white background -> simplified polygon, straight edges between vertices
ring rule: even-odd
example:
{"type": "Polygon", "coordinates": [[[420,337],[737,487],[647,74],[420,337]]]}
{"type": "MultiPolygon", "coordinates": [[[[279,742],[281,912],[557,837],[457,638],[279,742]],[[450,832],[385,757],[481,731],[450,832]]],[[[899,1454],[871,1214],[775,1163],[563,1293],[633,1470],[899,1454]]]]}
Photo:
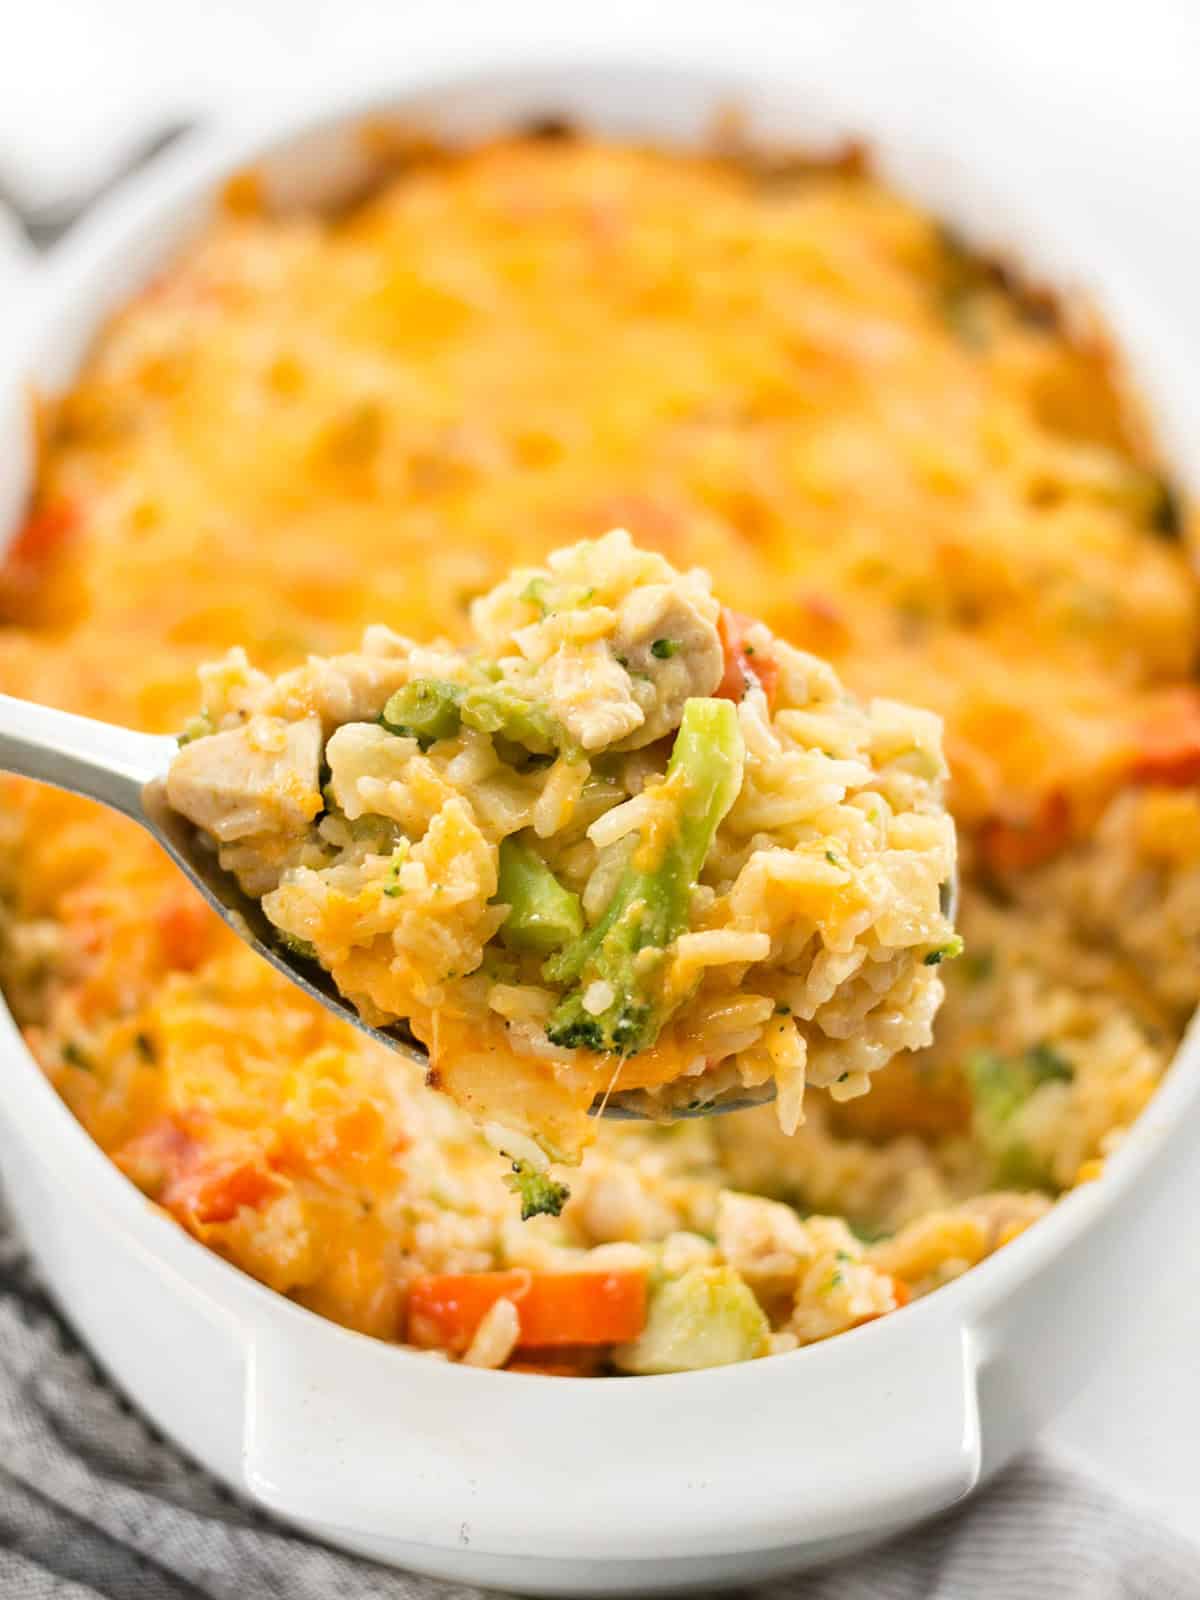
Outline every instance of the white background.
{"type": "MultiPolygon", "coordinates": [[[[1132,275],[1170,314],[1183,350],[1200,371],[1200,8],[1193,0],[1074,4],[1067,0],[976,0],[975,4],[894,0],[735,0],[724,6],[681,0],[549,5],[440,0],[437,12],[454,14],[465,37],[500,37],[520,21],[543,41],[561,41],[565,56],[601,51],[619,23],[623,39],[653,10],[656,37],[766,33],[774,54],[851,55],[860,75],[903,73],[914,59],[939,62],[939,111],[956,148],[982,135],[971,119],[973,97],[984,78],[1025,128],[1044,126],[1039,181],[1054,180],[1063,219],[1087,228],[1099,193],[1132,275]]],[[[39,207],[85,192],[140,138],[181,117],[251,114],[297,79],[352,77],[364,62],[376,77],[421,29],[423,4],[400,0],[1,0],[0,11],[0,192],[39,207]]],[[[1113,1369],[1053,1426],[1053,1439],[1200,1538],[1200,1158],[1193,1207],[1177,1219],[1181,1235],[1196,1245],[1172,1256],[1187,1263],[1144,1309],[1142,1331],[1113,1369]]],[[[0,266],[0,325],[20,308],[0,266]]]]}

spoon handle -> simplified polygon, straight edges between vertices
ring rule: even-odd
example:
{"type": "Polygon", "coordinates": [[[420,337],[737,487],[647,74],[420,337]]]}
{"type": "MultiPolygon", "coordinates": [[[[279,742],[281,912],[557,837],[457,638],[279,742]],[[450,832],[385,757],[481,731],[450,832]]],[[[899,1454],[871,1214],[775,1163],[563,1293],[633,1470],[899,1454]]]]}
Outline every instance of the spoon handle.
{"type": "Polygon", "coordinates": [[[0,771],[28,777],[103,803],[137,820],[145,821],[141,792],[148,782],[163,775],[177,746],[173,737],[133,731],[0,694],[0,771]]]}

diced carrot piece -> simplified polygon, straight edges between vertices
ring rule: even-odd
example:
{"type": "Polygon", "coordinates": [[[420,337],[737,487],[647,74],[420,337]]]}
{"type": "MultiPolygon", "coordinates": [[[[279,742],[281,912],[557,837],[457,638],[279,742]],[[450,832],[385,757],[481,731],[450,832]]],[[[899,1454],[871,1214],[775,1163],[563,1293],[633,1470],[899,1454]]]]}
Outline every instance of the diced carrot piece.
{"type": "Polygon", "coordinates": [[[773,707],[779,676],[778,664],[773,657],[756,653],[744,643],[747,632],[754,624],[754,619],[723,606],[717,624],[725,659],[724,674],[715,691],[715,696],[740,702],[752,681],[757,681],[763,688],[769,707],[773,707]]]}
{"type": "Polygon", "coordinates": [[[1043,798],[1037,811],[1027,818],[995,817],[985,820],[978,830],[977,843],[984,862],[992,871],[1003,873],[1019,872],[1043,864],[1064,849],[1072,837],[1071,809],[1067,796],[1061,791],[1054,791],[1043,798]]]}
{"type": "Polygon", "coordinates": [[[257,1208],[286,1189],[288,1181],[271,1169],[262,1153],[256,1150],[225,1153],[208,1151],[200,1140],[174,1117],[166,1117],[129,1142],[116,1156],[117,1165],[138,1185],[187,1226],[229,1221],[242,1206],[257,1208]]]}
{"type": "Polygon", "coordinates": [[[206,1167],[202,1164],[168,1184],[160,1198],[160,1203],[187,1222],[206,1224],[230,1221],[242,1206],[258,1208],[287,1188],[286,1181],[270,1169],[260,1156],[256,1155],[206,1167]]]}
{"type": "Polygon", "coordinates": [[[1132,776],[1138,781],[1169,786],[1188,786],[1200,782],[1200,694],[1193,690],[1181,687],[1164,696],[1138,732],[1137,747],[1131,770],[1132,776]]]}
{"type": "Polygon", "coordinates": [[[188,889],[170,892],[158,912],[157,923],[164,953],[170,966],[189,971],[199,966],[209,952],[216,923],[214,915],[199,897],[188,889]]]}
{"type": "Polygon", "coordinates": [[[74,505],[66,500],[44,506],[26,519],[6,552],[6,565],[43,566],[53,559],[73,537],[79,526],[79,515],[74,505]]]}
{"type": "Polygon", "coordinates": [[[44,621],[55,608],[53,576],[60,560],[77,536],[81,523],[77,507],[71,502],[63,500],[48,504],[29,515],[4,553],[0,568],[0,618],[17,622],[44,621]]]}
{"type": "Polygon", "coordinates": [[[544,1349],[623,1342],[635,1338],[645,1324],[646,1274],[638,1271],[538,1273],[517,1269],[510,1271],[420,1276],[410,1284],[408,1306],[408,1340],[412,1344],[461,1352],[467,1348],[486,1312],[501,1298],[509,1299],[516,1307],[520,1329],[518,1347],[544,1349]]]}

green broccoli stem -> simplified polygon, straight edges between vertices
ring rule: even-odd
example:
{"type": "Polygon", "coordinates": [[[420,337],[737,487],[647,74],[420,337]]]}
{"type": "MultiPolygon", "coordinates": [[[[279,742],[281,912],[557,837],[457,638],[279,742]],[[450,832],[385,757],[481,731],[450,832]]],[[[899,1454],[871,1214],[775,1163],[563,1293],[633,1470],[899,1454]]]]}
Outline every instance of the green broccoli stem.
{"type": "Polygon", "coordinates": [[[582,935],[584,925],[579,897],[560,883],[537,852],[517,835],[502,840],[499,849],[498,886],[495,901],[509,906],[509,913],[500,931],[501,942],[509,949],[546,956],[582,935]]]}
{"type": "Polygon", "coordinates": [[[502,738],[536,755],[549,755],[560,751],[572,755],[575,750],[562,726],[544,704],[527,699],[505,682],[467,686],[438,679],[414,679],[390,697],[379,720],[388,730],[399,735],[416,738],[424,748],[437,741],[455,736],[462,725],[502,738]]]}
{"type": "Polygon", "coordinates": [[[665,799],[674,809],[674,826],[663,830],[669,836],[653,862],[645,862],[646,842],[636,848],[605,911],[587,933],[545,964],[544,975],[552,982],[574,985],[557,1007],[546,1030],[551,1041],[565,1047],[631,1054],[654,1043],[668,1016],[660,982],[666,949],[688,926],[692,894],[718,828],[740,791],[745,749],[734,703],[723,699],[696,699],[687,701],[665,777],[665,799]],[[613,998],[596,1013],[583,1005],[590,987],[598,983],[610,986],[613,998]]]}
{"type": "Polygon", "coordinates": [[[416,738],[423,748],[439,740],[452,737],[458,732],[461,723],[460,704],[464,691],[462,686],[452,682],[434,679],[414,679],[391,695],[380,718],[382,725],[397,736],[416,738]]]}
{"type": "Polygon", "coordinates": [[[570,742],[562,726],[545,705],[522,696],[507,683],[500,682],[468,689],[462,698],[460,709],[462,720],[466,725],[482,732],[499,736],[535,754],[551,754],[569,749],[570,742]]]}

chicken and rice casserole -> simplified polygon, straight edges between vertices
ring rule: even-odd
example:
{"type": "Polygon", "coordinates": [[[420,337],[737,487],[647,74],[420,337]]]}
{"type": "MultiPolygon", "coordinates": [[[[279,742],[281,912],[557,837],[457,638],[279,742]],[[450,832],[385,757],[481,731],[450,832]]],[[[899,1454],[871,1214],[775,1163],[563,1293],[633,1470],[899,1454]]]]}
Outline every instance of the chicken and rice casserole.
{"type": "MultiPolygon", "coordinates": [[[[4,989],[47,1076],[117,1167],[201,1241],[276,1290],[348,1326],[475,1363],[552,1372],[655,1372],[746,1359],[823,1339],[927,1294],[1005,1244],[1102,1163],[1157,1086],[1200,990],[1200,695],[1194,682],[1198,618],[1186,523],[1101,337],[985,263],[850,160],[829,165],[667,155],[575,138],[524,137],[461,153],[408,153],[372,198],[332,218],[268,215],[242,180],[221,217],[107,328],[73,389],[46,414],[37,493],[0,576],[0,687],[119,723],[223,738],[222,718],[316,658],[370,659],[386,679],[398,637],[470,647],[472,602],[499,639],[541,621],[503,579],[582,539],[617,539],[612,558],[705,569],[723,602],[761,620],[799,719],[840,679],[862,707],[899,701],[932,712],[908,747],[929,755],[905,780],[937,786],[937,718],[942,720],[961,855],[960,958],[925,965],[943,935],[923,928],[910,969],[930,999],[946,984],[933,1044],[871,1065],[869,1094],[840,1099],[811,1067],[800,1126],[796,1101],[702,1122],[598,1126],[559,1213],[522,1222],[507,1172],[481,1128],[412,1066],[311,1003],[217,922],[141,832],[82,800],[6,779],[1,860],[4,989]],[[206,678],[207,720],[194,724],[198,668],[244,645],[206,678]]],[[[319,949],[329,872],[363,873],[381,796],[424,810],[416,836],[430,837],[445,749],[412,739],[415,785],[377,787],[365,745],[299,806],[322,835],[319,862],[276,858],[227,840],[259,893],[280,896],[278,926],[319,949]]],[[[556,744],[505,770],[460,727],[461,837],[448,843],[457,872],[481,836],[478,937],[501,912],[485,862],[519,816],[518,845],[555,836],[577,780],[556,744]]],[[[609,818],[637,821],[663,763],[632,725],[654,709],[634,693],[579,791],[572,843],[550,856],[570,922],[579,915],[609,818]]],[[[756,988],[749,945],[725,996],[764,1051],[782,1087],[805,1017],[779,982],[756,988]]],[[[753,834],[777,825],[765,794],[761,819],[718,827],[723,895],[753,834]]],[[[529,986],[499,965],[484,983],[495,1017],[522,1026],[529,986]]],[[[825,742],[810,720],[789,738],[838,767],[866,746],[825,742]]],[[[771,729],[769,709],[747,693],[734,718],[745,747],[771,729]]],[[[387,1012],[393,998],[366,972],[350,986],[387,1012]]],[[[347,739],[403,741],[378,724],[347,739]]],[[[498,946],[520,976],[531,953],[498,946]]]]}

